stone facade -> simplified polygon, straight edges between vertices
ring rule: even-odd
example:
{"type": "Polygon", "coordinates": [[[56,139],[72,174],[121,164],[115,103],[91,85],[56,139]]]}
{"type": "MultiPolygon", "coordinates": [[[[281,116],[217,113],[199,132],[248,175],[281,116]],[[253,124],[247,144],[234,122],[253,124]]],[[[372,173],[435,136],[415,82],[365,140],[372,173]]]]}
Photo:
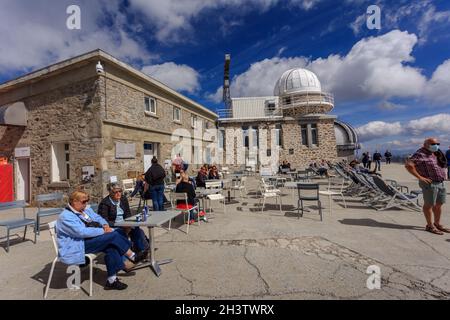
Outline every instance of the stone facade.
{"type": "MultiPolygon", "coordinates": [[[[184,129],[185,135],[192,135],[191,114],[209,123],[209,127],[215,127],[216,115],[212,112],[166,87],[153,81],[101,51],[97,51],[70,61],[63,62],[45,70],[28,75],[0,86],[0,106],[20,101],[24,102],[28,112],[28,125],[24,127],[0,126],[0,155],[8,157],[15,166],[14,149],[20,147],[30,147],[30,202],[34,204],[35,195],[56,192],[70,193],[73,189],[84,189],[90,193],[92,202],[99,201],[106,193],[106,186],[111,176],[116,176],[119,181],[128,177],[130,172],[140,172],[144,170],[143,155],[145,142],[159,143],[159,162],[171,158],[172,147],[171,134],[176,129],[184,129]],[[52,144],[63,143],[69,145],[69,180],[60,182],[52,182],[52,144]],[[135,159],[116,159],[116,142],[135,143],[136,149],[135,159]],[[156,117],[145,112],[145,96],[156,98],[157,104],[156,117]],[[95,170],[93,179],[87,183],[82,181],[82,170],[83,166],[93,166],[95,170]],[[173,122],[173,105],[182,110],[181,122],[173,122]],[[103,62],[105,73],[97,74],[95,66],[98,61],[103,62]]],[[[211,141],[200,138],[200,145],[204,146],[211,141]]]]}

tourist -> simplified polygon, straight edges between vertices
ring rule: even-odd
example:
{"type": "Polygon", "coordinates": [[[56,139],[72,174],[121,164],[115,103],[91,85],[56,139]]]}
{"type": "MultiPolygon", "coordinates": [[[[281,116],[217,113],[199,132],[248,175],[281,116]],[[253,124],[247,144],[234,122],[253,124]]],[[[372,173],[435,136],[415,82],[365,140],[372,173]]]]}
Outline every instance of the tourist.
{"type": "Polygon", "coordinates": [[[375,152],[373,155],[373,159],[375,162],[375,173],[378,169],[378,171],[381,171],[381,164],[382,156],[380,152],[376,151],[375,152]]]}
{"type": "Polygon", "coordinates": [[[214,165],[213,165],[209,172],[208,179],[211,180],[219,180],[220,178],[217,167],[214,165]]]}
{"type": "Polygon", "coordinates": [[[386,160],[386,164],[390,164],[391,163],[392,155],[390,151],[388,150],[387,150],[384,155],[386,160]]]}
{"type": "Polygon", "coordinates": [[[362,156],[362,161],[364,168],[367,168],[368,159],[368,155],[367,153],[363,153],[362,156]]]}
{"type": "Polygon", "coordinates": [[[206,167],[204,166],[202,167],[201,167],[196,178],[196,186],[200,188],[206,188],[207,173],[208,172],[206,167]]]}
{"type": "Polygon", "coordinates": [[[145,180],[147,184],[150,191],[154,211],[164,211],[164,192],[165,188],[164,183],[164,179],[166,175],[164,168],[159,164],[157,158],[153,157],[151,161],[152,165],[148,170],[145,175],[145,180]]]}
{"type": "Polygon", "coordinates": [[[107,272],[107,280],[105,286],[105,290],[124,290],[128,286],[119,280],[116,275],[120,270],[130,271],[134,266],[134,261],[136,254],[130,250],[131,243],[121,230],[113,230],[105,220],[91,209],[85,209],[89,201],[89,197],[87,193],[83,191],[75,191],[69,197],[69,203],[59,216],[56,224],[56,228],[58,247],[58,254],[60,261],[68,265],[81,265],[85,264],[85,254],[104,252],[107,272]]]}
{"type": "Polygon", "coordinates": [[[424,202],[423,211],[427,224],[426,231],[436,234],[441,235],[445,232],[450,233],[450,229],[446,228],[440,224],[441,215],[442,211],[442,207],[446,200],[446,190],[444,182],[446,175],[445,169],[447,165],[444,154],[439,148],[440,144],[436,138],[429,138],[424,141],[424,145],[407,161],[405,166],[408,171],[419,180],[419,185],[422,189],[424,202]],[[432,216],[434,213],[434,224],[432,216]]]}
{"type": "Polygon", "coordinates": [[[367,152],[367,167],[370,171],[371,169],[372,161],[372,157],[370,153],[371,152],[367,152]]]}
{"type": "MultiPolygon", "coordinates": [[[[108,185],[109,195],[100,202],[98,209],[98,214],[107,221],[110,227],[114,227],[114,223],[122,222],[131,216],[131,211],[127,197],[123,195],[123,191],[119,184],[115,183],[108,185]]],[[[146,258],[148,254],[149,244],[143,231],[138,227],[133,228],[126,227],[125,228],[121,228],[126,235],[130,238],[133,246],[133,251],[137,253],[140,261],[146,258]]]]}
{"type": "Polygon", "coordinates": [[[446,152],[447,166],[447,177],[449,181],[450,179],[450,145],[449,148],[446,152]]]}
{"type": "MultiPolygon", "coordinates": [[[[195,190],[193,184],[189,181],[189,177],[184,171],[180,177],[175,190],[176,193],[187,193],[187,201],[188,205],[186,208],[186,203],[182,200],[178,200],[176,205],[177,209],[186,210],[192,209],[197,203],[195,190]]],[[[203,211],[199,213],[197,210],[191,210],[190,215],[190,221],[187,222],[190,224],[194,223],[197,219],[199,214],[201,220],[207,221],[205,214],[203,211]]]]}

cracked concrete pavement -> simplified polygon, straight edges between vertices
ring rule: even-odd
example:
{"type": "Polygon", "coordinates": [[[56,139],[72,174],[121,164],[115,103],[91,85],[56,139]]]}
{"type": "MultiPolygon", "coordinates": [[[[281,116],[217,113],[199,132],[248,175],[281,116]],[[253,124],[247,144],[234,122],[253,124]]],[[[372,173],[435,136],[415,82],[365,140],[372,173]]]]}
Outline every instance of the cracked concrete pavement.
{"type": "MultiPolygon", "coordinates": [[[[192,225],[188,236],[184,232],[186,226],[178,225],[169,232],[162,228],[156,230],[156,255],[158,259],[173,258],[175,262],[161,266],[162,275],[158,278],[146,267],[129,274],[119,274],[120,278],[129,285],[128,289],[120,292],[103,290],[106,274],[104,263],[100,260],[94,272],[94,299],[322,299],[447,299],[450,288],[450,235],[438,236],[423,231],[424,219],[421,213],[405,210],[393,210],[381,212],[366,208],[354,199],[346,198],[349,208],[345,209],[338,198],[333,203],[333,214],[329,213],[328,200],[324,197],[324,221],[320,222],[317,212],[314,207],[299,220],[292,208],[292,199],[290,191],[286,190],[281,214],[274,202],[269,202],[264,213],[257,209],[257,201],[251,192],[256,190],[256,181],[250,178],[247,185],[251,194],[242,202],[227,206],[226,215],[217,204],[209,223],[192,225]],[[366,273],[367,267],[375,264],[381,268],[381,290],[368,290],[366,283],[370,275],[366,273]]],[[[14,241],[10,253],[0,250],[0,299],[41,299],[54,253],[48,232],[43,230],[36,246],[30,241],[14,241]]],[[[72,291],[66,287],[66,266],[57,264],[48,299],[90,299],[84,290],[88,288],[88,269],[82,272],[82,290],[72,291]]],[[[383,168],[382,175],[418,190],[416,182],[398,164],[383,168]]],[[[449,207],[445,206],[443,216],[443,224],[449,224],[449,207]]],[[[34,209],[29,209],[26,214],[33,217],[34,209]]]]}

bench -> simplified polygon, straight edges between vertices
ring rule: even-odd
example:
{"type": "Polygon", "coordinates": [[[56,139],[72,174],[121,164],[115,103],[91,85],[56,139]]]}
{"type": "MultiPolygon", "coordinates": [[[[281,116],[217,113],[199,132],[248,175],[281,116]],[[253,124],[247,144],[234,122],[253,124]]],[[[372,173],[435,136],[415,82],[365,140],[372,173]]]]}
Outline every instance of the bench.
{"type": "MultiPolygon", "coordinates": [[[[10,230],[16,229],[18,228],[25,227],[23,239],[24,241],[26,238],[27,227],[31,225],[35,225],[35,220],[33,219],[26,218],[25,207],[26,209],[26,203],[23,199],[19,201],[10,202],[4,203],[0,203],[0,213],[4,211],[21,208],[23,212],[23,216],[21,219],[9,220],[0,220],[0,226],[5,227],[7,231],[7,246],[6,251],[9,252],[10,248],[10,230]]],[[[36,232],[35,234],[34,242],[36,245],[36,232]]]]}

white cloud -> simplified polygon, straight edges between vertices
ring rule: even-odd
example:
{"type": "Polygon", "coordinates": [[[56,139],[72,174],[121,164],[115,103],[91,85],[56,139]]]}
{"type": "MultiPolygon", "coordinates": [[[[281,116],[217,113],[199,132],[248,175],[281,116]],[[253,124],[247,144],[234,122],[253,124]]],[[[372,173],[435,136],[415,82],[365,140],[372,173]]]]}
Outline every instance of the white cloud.
{"type": "Polygon", "coordinates": [[[364,142],[388,136],[393,136],[401,134],[404,130],[400,122],[389,123],[381,121],[374,121],[366,124],[356,129],[358,133],[359,139],[364,142]]]}
{"type": "MultiPolygon", "coordinates": [[[[337,55],[331,55],[326,58],[320,58],[312,61],[304,57],[298,57],[284,58],[276,57],[253,63],[247,71],[233,78],[231,86],[231,92],[233,97],[247,96],[272,95],[275,83],[282,73],[290,68],[303,67],[311,70],[317,74],[322,84],[323,89],[332,92],[339,102],[379,98],[386,100],[393,97],[420,97],[423,93],[427,78],[421,74],[421,70],[406,64],[415,61],[411,54],[414,47],[417,42],[417,37],[413,34],[396,30],[381,36],[365,38],[356,43],[347,55],[343,56],[337,55]]],[[[216,102],[220,101],[220,88],[213,96],[216,102]]]]}
{"type": "Polygon", "coordinates": [[[119,9],[117,1],[108,1],[104,0],[94,1],[81,0],[77,2],[81,9],[81,30],[69,30],[66,26],[66,21],[69,16],[66,12],[66,8],[74,1],[62,0],[57,2],[49,0],[32,1],[18,0],[2,0],[2,10],[0,10],[0,34],[2,35],[0,43],[0,71],[6,72],[20,70],[27,71],[33,68],[39,67],[99,48],[103,49],[121,59],[128,61],[148,61],[153,57],[145,49],[126,32],[126,19],[119,9]],[[112,16],[112,22],[106,27],[98,24],[99,19],[104,19],[107,14],[112,16]]]}
{"type": "Polygon", "coordinates": [[[450,114],[439,114],[422,118],[421,119],[413,120],[409,121],[407,125],[406,124],[406,129],[414,135],[418,135],[429,132],[435,132],[440,134],[443,133],[450,133],[450,114]]]}
{"type": "Polygon", "coordinates": [[[405,105],[393,103],[389,101],[382,101],[378,106],[379,109],[383,110],[387,110],[391,111],[396,110],[403,110],[407,108],[407,106],[405,105]]]}
{"type": "Polygon", "coordinates": [[[413,143],[423,142],[426,137],[433,136],[438,136],[442,140],[447,140],[450,133],[450,114],[446,113],[442,113],[408,121],[404,123],[396,122],[391,123],[380,121],[372,121],[356,129],[361,141],[365,142],[373,140],[386,138],[390,136],[402,135],[406,138],[403,140],[395,140],[390,142],[394,143],[397,142],[406,145],[413,143]]]}
{"type": "Polygon", "coordinates": [[[450,58],[443,63],[436,69],[427,85],[425,92],[428,100],[437,105],[450,105],[450,58]]]}
{"type": "Polygon", "coordinates": [[[197,71],[190,67],[186,65],[178,65],[172,62],[156,65],[146,66],[142,68],[142,72],[143,72],[167,85],[173,89],[179,91],[185,91],[189,93],[193,93],[200,89],[199,79],[199,75],[197,71]]]}

